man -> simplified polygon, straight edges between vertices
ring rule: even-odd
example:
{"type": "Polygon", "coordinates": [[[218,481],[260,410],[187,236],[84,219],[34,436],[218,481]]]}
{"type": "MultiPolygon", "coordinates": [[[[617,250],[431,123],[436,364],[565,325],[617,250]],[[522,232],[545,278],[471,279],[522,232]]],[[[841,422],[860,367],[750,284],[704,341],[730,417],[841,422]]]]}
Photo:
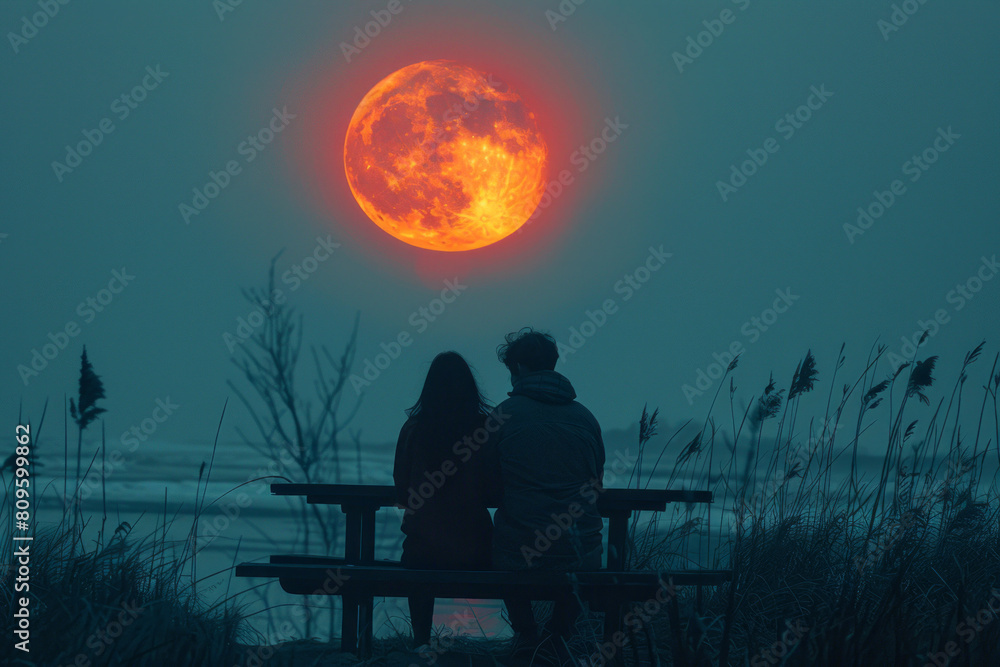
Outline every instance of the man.
{"type": "MultiPolygon", "coordinates": [[[[556,342],[550,335],[527,329],[508,335],[496,352],[510,372],[512,390],[495,412],[505,417],[487,445],[502,486],[502,496],[494,518],[493,567],[502,570],[547,569],[557,571],[597,570],[601,567],[603,523],[596,505],[606,458],[599,424],[589,410],[575,400],[576,394],[570,382],[554,369],[558,356],[556,342]]],[[[517,648],[530,647],[540,641],[529,599],[506,599],[506,605],[517,648]]],[[[566,638],[571,634],[582,607],[575,596],[570,595],[556,602],[548,630],[556,637],[566,638]]]]}

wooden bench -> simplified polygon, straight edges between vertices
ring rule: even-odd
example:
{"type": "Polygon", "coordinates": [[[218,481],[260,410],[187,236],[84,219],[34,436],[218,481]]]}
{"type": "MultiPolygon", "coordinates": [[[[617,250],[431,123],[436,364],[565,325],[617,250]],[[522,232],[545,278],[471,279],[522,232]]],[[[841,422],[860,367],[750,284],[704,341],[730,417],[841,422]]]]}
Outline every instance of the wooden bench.
{"type": "Polygon", "coordinates": [[[560,573],[536,571],[485,571],[419,570],[402,567],[398,561],[375,561],[375,514],[380,507],[395,506],[395,492],[392,486],[271,484],[272,494],[305,496],[310,504],[338,504],[348,517],[344,557],[301,555],[272,555],[267,563],[242,563],[235,569],[238,577],[277,578],[284,591],[294,594],[321,594],[341,596],[344,604],[340,649],[367,657],[371,652],[373,602],[375,597],[406,597],[422,593],[441,598],[499,599],[520,594],[535,600],[551,600],[572,590],[594,610],[605,612],[604,641],[616,641],[616,633],[622,632],[623,609],[628,603],[658,599],[665,587],[671,587],[716,585],[731,579],[732,570],[690,570],[665,572],[625,570],[628,523],[633,511],[664,511],[669,502],[711,503],[711,491],[607,489],[598,497],[598,511],[609,520],[607,568],[592,572],[560,573]]]}

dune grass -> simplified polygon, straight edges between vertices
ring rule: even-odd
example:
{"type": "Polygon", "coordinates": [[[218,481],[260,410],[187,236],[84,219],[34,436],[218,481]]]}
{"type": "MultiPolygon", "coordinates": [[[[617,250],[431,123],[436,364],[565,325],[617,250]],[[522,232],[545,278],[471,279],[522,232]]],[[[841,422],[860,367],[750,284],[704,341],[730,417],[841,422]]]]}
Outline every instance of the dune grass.
{"type": "MultiPolygon", "coordinates": [[[[80,484],[92,470],[70,474],[67,460],[63,475],[64,489],[76,489],[65,500],[60,523],[43,527],[31,521],[29,589],[15,588],[14,543],[5,540],[0,549],[3,566],[0,595],[12,610],[14,598],[29,598],[30,620],[30,653],[14,649],[13,641],[5,641],[0,653],[8,664],[63,665],[199,665],[244,664],[246,648],[238,640],[251,638],[242,626],[242,618],[232,598],[210,608],[196,596],[196,551],[180,548],[166,538],[171,521],[165,507],[154,528],[144,538],[134,535],[130,523],[122,522],[108,534],[107,501],[102,483],[103,514],[95,527],[83,515],[79,498],[80,484]]],[[[99,412],[95,399],[103,397],[99,381],[84,356],[84,370],[90,374],[89,387],[81,381],[81,401],[70,410],[79,428],[78,453],[84,428],[99,412]]],[[[13,534],[11,503],[13,475],[6,479],[7,468],[5,464],[4,522],[13,534]]],[[[31,489],[35,505],[43,492],[38,470],[32,470],[31,489]]],[[[7,637],[14,637],[15,619],[7,613],[0,624],[7,637]]],[[[37,447],[46,413],[32,429],[37,447]]],[[[68,451],[68,429],[64,430],[64,451],[68,451]]]]}
{"type": "MultiPolygon", "coordinates": [[[[997,356],[987,375],[979,346],[965,357],[955,384],[941,391],[934,376],[935,356],[889,370],[879,368],[885,348],[874,348],[859,378],[840,386],[836,379],[846,362],[841,348],[833,367],[823,414],[807,421],[799,418],[800,403],[815,390],[823,366],[808,352],[785,387],[772,380],[739,409],[732,362],[701,425],[685,424],[667,437],[657,437],[658,413],[643,412],[639,432],[640,455],[628,485],[644,489],[658,469],[670,467],[669,488],[711,488],[717,497],[714,506],[680,505],[665,513],[637,517],[631,528],[629,562],[635,569],[734,568],[734,581],[717,588],[685,589],[654,613],[644,613],[624,646],[603,646],[600,615],[584,615],[566,649],[574,664],[604,665],[601,650],[634,664],[695,665],[992,665],[1000,654],[1000,626],[992,610],[1000,610],[1000,506],[995,473],[1000,467],[997,393],[1000,385],[997,356]],[[865,474],[860,460],[876,450],[882,463],[873,476],[865,474]],[[717,402],[724,390],[729,394],[728,407],[717,402]],[[971,376],[982,390],[966,390],[971,376]]],[[[125,523],[85,545],[82,524],[69,511],[60,525],[36,535],[32,564],[33,652],[27,664],[243,665],[357,664],[321,641],[297,641],[274,647],[248,631],[235,596],[208,606],[195,593],[194,546],[167,543],[167,518],[142,539],[125,523]]],[[[505,642],[440,637],[439,665],[453,658],[484,664],[503,659],[505,642]]],[[[378,639],[373,664],[391,664],[410,655],[407,636],[378,639]]],[[[0,586],[5,603],[13,598],[13,573],[8,568],[0,586]]],[[[3,658],[22,659],[5,642],[3,658]]],[[[2,624],[9,637],[14,627],[8,615],[2,624]]],[[[3,546],[3,563],[12,563],[9,546],[3,546]]],[[[539,654],[536,665],[553,657],[539,654]]]]}
{"type": "MultiPolygon", "coordinates": [[[[234,664],[240,618],[230,605],[214,609],[204,609],[195,596],[188,595],[176,561],[168,553],[168,547],[152,536],[144,540],[130,540],[127,527],[122,526],[105,545],[82,551],[72,543],[77,539],[72,530],[63,525],[37,535],[32,545],[31,596],[31,654],[19,654],[22,660],[29,658],[36,664],[97,665],[234,664]]],[[[13,637],[12,618],[4,617],[4,632],[13,637]]],[[[4,598],[11,594],[5,581],[4,598]]],[[[14,659],[20,652],[13,652],[7,657],[14,659]]],[[[5,642],[5,651],[12,648],[5,642]]]]}
{"type": "MultiPolygon", "coordinates": [[[[797,432],[798,405],[819,379],[816,359],[808,352],[785,389],[772,380],[742,411],[735,408],[736,384],[730,379],[725,435],[716,421],[714,401],[702,427],[676,455],[671,480],[700,480],[716,493],[716,508],[682,507],[635,528],[631,561],[636,568],[733,567],[735,581],[698,597],[693,590],[679,595],[679,614],[672,625],[663,613],[649,621],[646,636],[663,664],[732,665],[986,665],[1000,660],[1000,625],[993,610],[1000,612],[1000,505],[995,475],[984,484],[984,469],[999,469],[997,394],[1000,381],[996,356],[979,392],[966,396],[963,390],[983,351],[981,344],[965,356],[956,383],[933,404],[935,356],[880,373],[878,367],[886,348],[874,348],[861,378],[837,388],[836,375],[845,362],[842,347],[834,365],[825,413],[797,432]],[[880,432],[882,467],[874,479],[867,479],[859,466],[859,451],[878,451],[864,437],[871,431],[880,432]],[[962,415],[963,400],[975,405],[969,433],[962,415]],[[774,442],[768,458],[760,460],[766,441],[774,442]],[[927,406],[920,414],[911,409],[915,401],[927,406]],[[930,413],[924,424],[916,415],[930,413]]],[[[732,362],[720,383],[719,392],[738,363],[732,362]]],[[[656,423],[643,413],[644,430],[656,423]]]]}
{"type": "MultiPolygon", "coordinates": [[[[98,526],[91,526],[73,502],[68,503],[58,524],[32,528],[29,591],[15,590],[16,562],[10,540],[0,545],[0,594],[6,609],[13,609],[15,597],[30,598],[30,654],[15,649],[13,639],[3,642],[0,657],[5,665],[73,665],[79,667],[103,665],[227,665],[250,667],[296,665],[354,665],[359,661],[330,645],[312,640],[292,640],[276,645],[248,626],[245,593],[229,595],[233,567],[221,572],[197,573],[197,521],[205,508],[203,495],[186,540],[169,539],[173,522],[164,499],[164,510],[142,536],[125,521],[105,535],[106,513],[98,526]],[[225,596],[211,603],[197,592],[200,583],[228,576],[225,596]]],[[[11,614],[4,614],[0,627],[7,637],[14,637],[15,621],[11,614]]],[[[9,501],[4,503],[3,514],[11,514],[9,501]]]]}
{"type": "MultiPolygon", "coordinates": [[[[166,494],[163,511],[142,537],[126,521],[109,531],[106,493],[103,462],[105,446],[103,429],[100,446],[81,476],[83,432],[101,411],[96,402],[103,397],[103,388],[84,352],[79,395],[68,411],[78,428],[76,471],[71,471],[68,457],[62,470],[63,508],[60,522],[42,527],[32,518],[29,542],[0,542],[0,595],[6,609],[15,609],[15,599],[28,598],[30,614],[30,653],[15,648],[14,632],[17,621],[10,612],[3,615],[0,627],[7,638],[0,649],[0,660],[10,665],[138,665],[225,665],[244,666],[310,664],[356,664],[355,660],[314,641],[290,641],[275,647],[247,625],[242,594],[224,595],[220,601],[208,602],[198,594],[199,583],[228,574],[232,583],[232,566],[221,572],[198,573],[199,519],[212,505],[205,500],[218,444],[218,432],[209,463],[199,469],[194,516],[185,540],[167,539],[175,520],[169,516],[166,494]],[[101,478],[102,515],[84,517],[80,491],[91,471],[101,478]],[[16,549],[28,544],[30,572],[27,582],[18,579],[16,549]]],[[[32,428],[32,447],[28,465],[32,503],[36,506],[43,494],[58,485],[55,480],[41,488],[36,454],[48,405],[32,428]]],[[[0,469],[5,491],[0,516],[9,536],[15,534],[13,498],[15,456],[9,457],[0,469]]],[[[64,455],[69,457],[68,419],[63,442],[64,455]]]]}
{"type": "MultiPolygon", "coordinates": [[[[665,513],[637,517],[631,526],[629,563],[635,569],[733,568],[734,582],[716,588],[682,589],[664,605],[636,606],[628,640],[618,647],[603,643],[601,615],[585,615],[565,650],[563,664],[603,665],[620,656],[627,665],[990,665],[1000,659],[1000,529],[1000,502],[996,481],[1000,458],[997,393],[1000,386],[999,354],[986,374],[980,345],[965,356],[954,385],[941,391],[934,376],[937,358],[915,359],[897,368],[880,368],[885,347],[874,347],[860,376],[842,385],[836,380],[846,362],[842,346],[834,363],[822,414],[803,423],[798,414],[803,398],[814,392],[822,369],[810,351],[798,365],[785,388],[773,379],[741,409],[733,376],[739,361],[730,364],[702,424],[687,422],[663,440],[656,440],[658,413],[643,411],[639,431],[639,454],[628,486],[647,489],[657,469],[670,468],[668,488],[712,488],[717,499],[713,506],[680,505],[665,513]],[[861,465],[866,453],[882,463],[872,476],[861,465]],[[716,406],[723,391],[728,389],[728,407],[716,406]],[[981,389],[968,391],[966,384],[973,375],[981,389]],[[963,404],[974,406],[970,418],[963,415],[963,404]]],[[[506,644],[465,637],[453,639],[440,634],[435,638],[466,657],[502,658],[506,644]]],[[[408,649],[403,635],[377,642],[375,664],[391,664],[391,657],[408,649]]],[[[540,651],[533,664],[559,664],[551,652],[540,651]]],[[[548,604],[538,603],[541,620],[548,604]]]]}

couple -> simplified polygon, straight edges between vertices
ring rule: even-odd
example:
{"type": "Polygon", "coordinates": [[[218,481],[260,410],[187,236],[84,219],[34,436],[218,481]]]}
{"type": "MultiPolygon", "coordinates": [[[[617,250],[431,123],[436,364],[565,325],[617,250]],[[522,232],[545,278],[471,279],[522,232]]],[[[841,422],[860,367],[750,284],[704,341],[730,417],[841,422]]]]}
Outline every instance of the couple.
{"type": "MultiPolygon", "coordinates": [[[[508,335],[496,354],[510,372],[510,397],[492,409],[480,391],[470,366],[455,352],[442,352],[433,361],[418,399],[400,433],[395,454],[394,480],[398,504],[406,509],[402,524],[404,535],[402,565],[418,569],[503,570],[547,569],[555,571],[600,570],[603,522],[595,504],[606,458],[599,424],[589,410],[575,400],[576,394],[569,380],[554,370],[559,352],[551,335],[525,329],[508,335]],[[497,506],[494,524],[487,508],[497,506]]],[[[528,648],[541,641],[529,599],[504,599],[517,646],[528,648]]],[[[581,610],[577,597],[570,594],[556,602],[547,630],[554,637],[569,637],[581,610]]],[[[414,597],[408,600],[415,642],[417,646],[430,642],[434,598],[414,597]]]]}

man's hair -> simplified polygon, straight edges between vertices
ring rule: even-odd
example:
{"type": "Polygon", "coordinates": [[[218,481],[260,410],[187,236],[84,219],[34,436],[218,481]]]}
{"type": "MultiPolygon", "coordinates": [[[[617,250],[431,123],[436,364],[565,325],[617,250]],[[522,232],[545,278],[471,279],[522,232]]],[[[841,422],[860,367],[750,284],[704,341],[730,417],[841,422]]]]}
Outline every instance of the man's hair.
{"type": "Polygon", "coordinates": [[[496,348],[498,359],[505,365],[512,374],[516,374],[518,364],[522,365],[530,372],[545,370],[554,370],[558,357],[558,351],[555,339],[549,334],[536,331],[529,327],[525,327],[519,331],[506,334],[505,343],[496,348]]]}

